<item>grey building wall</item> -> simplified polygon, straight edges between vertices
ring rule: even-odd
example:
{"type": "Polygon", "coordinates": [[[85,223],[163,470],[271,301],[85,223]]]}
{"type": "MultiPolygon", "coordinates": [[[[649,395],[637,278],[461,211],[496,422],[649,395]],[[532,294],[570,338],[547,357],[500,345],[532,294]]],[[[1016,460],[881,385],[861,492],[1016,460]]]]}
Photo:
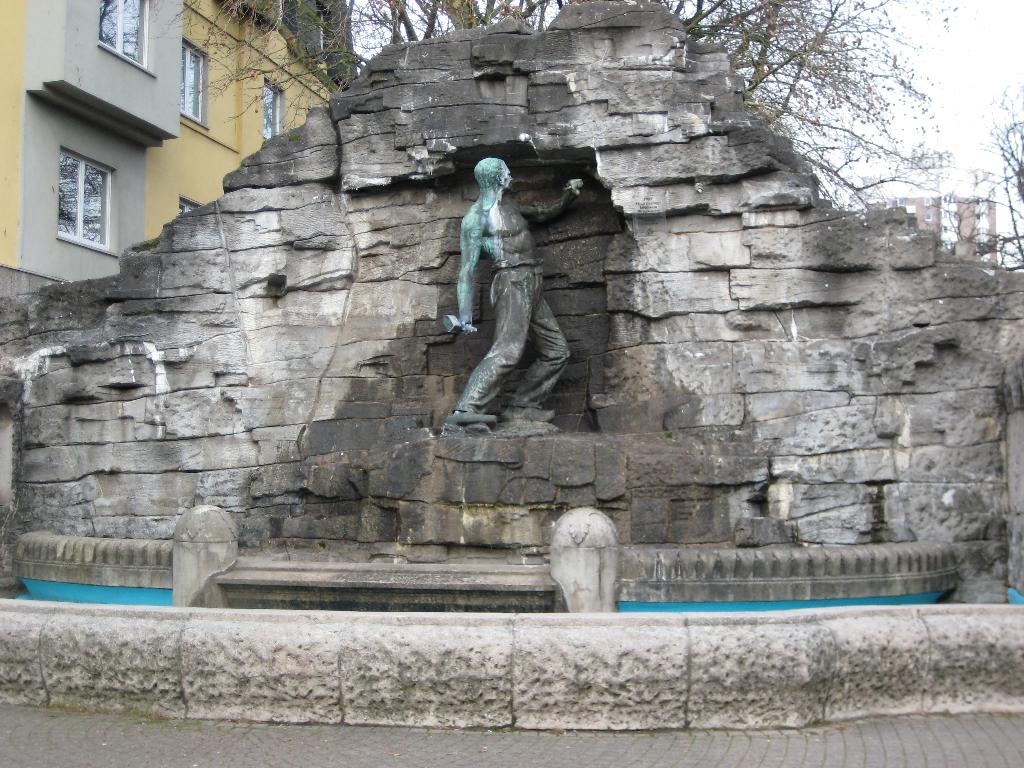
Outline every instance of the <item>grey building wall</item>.
{"type": "Polygon", "coordinates": [[[141,66],[113,52],[99,42],[99,3],[80,0],[48,0],[30,3],[26,23],[27,46],[24,81],[26,90],[61,102],[65,108],[82,112],[87,118],[103,122],[111,129],[151,145],[179,134],[179,92],[182,0],[150,0],[148,4],[147,42],[145,64],[141,66]]]}
{"type": "Polygon", "coordinates": [[[26,101],[23,147],[22,211],[19,266],[39,275],[69,280],[87,279],[116,273],[118,268],[117,252],[144,238],[146,163],[145,147],[125,139],[38,98],[30,97],[26,101]],[[62,147],[111,169],[109,240],[107,248],[100,250],[62,240],[57,237],[57,189],[59,154],[62,147]]]}
{"type": "MultiPolygon", "coordinates": [[[[182,0],[149,0],[146,30],[146,54],[142,66],[118,55],[99,42],[99,3],[80,0],[48,0],[29,4],[26,25],[27,41],[24,81],[26,97],[23,128],[22,213],[19,236],[19,268],[46,278],[75,280],[105,276],[117,272],[117,252],[145,237],[146,164],[145,149],[177,135],[179,128],[179,96],[182,0]],[[101,250],[57,238],[57,196],[58,158],[62,147],[111,169],[109,241],[101,250]]],[[[2,288],[17,281],[3,280],[2,288]]]]}

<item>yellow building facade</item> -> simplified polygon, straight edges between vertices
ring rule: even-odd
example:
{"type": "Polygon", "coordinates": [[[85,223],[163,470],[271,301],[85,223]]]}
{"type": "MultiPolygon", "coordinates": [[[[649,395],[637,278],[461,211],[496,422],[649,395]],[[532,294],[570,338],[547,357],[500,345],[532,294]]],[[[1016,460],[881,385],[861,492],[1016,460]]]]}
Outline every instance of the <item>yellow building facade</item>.
{"type": "Polygon", "coordinates": [[[10,29],[16,32],[8,38],[8,44],[0,48],[0,65],[5,75],[0,81],[0,103],[6,107],[0,111],[0,265],[12,268],[18,265],[18,242],[20,215],[21,161],[23,111],[23,75],[26,41],[23,31],[26,26],[26,8],[29,0],[7,0],[5,11],[5,17],[10,29]]]}
{"type": "Polygon", "coordinates": [[[222,178],[239,166],[242,159],[259,150],[264,141],[264,89],[270,84],[280,95],[283,103],[278,131],[301,125],[310,106],[324,103],[331,93],[317,77],[301,70],[299,65],[286,66],[296,58],[288,51],[288,41],[277,32],[267,33],[229,17],[216,0],[185,0],[182,29],[184,44],[201,55],[207,67],[203,77],[206,87],[205,100],[199,120],[182,113],[179,137],[147,151],[146,238],[156,237],[164,224],[176,216],[183,201],[200,204],[211,202],[222,194],[222,178]]]}

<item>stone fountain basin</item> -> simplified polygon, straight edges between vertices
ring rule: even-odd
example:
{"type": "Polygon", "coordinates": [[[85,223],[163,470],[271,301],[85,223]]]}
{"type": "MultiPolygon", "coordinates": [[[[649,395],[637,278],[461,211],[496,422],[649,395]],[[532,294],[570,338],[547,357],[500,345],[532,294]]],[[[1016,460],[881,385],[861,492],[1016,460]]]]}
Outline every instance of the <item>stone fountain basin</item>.
{"type": "MultiPolygon", "coordinates": [[[[775,546],[758,548],[720,548],[643,545],[622,546],[618,581],[618,599],[641,610],[680,602],[701,610],[701,604],[765,603],[770,608],[810,601],[856,600],[864,601],[931,596],[927,603],[957,586],[958,574],[955,554],[949,545],[932,541],[832,547],[775,546]]],[[[394,611],[447,611],[515,613],[560,611],[565,607],[548,565],[513,565],[496,558],[472,562],[424,563],[311,561],[264,556],[242,557],[213,579],[223,596],[215,604],[235,608],[394,611]]],[[[164,596],[145,604],[170,604],[173,557],[171,541],[102,539],[37,532],[20,536],[14,562],[16,574],[44,599],[55,599],[59,586],[114,590],[132,589],[164,596]]],[[[130,602],[116,598],[95,600],[84,597],[81,602],[130,602]]]]}
{"type": "Polygon", "coordinates": [[[1014,606],[932,606],[916,608],[845,608],[756,615],[612,615],[428,614],[268,611],[90,606],[0,600],[0,703],[141,712],[157,716],[300,723],[380,724],[425,727],[514,727],[526,729],[610,729],[790,727],[876,715],[951,712],[1024,712],[1024,611],[1014,606]]]}

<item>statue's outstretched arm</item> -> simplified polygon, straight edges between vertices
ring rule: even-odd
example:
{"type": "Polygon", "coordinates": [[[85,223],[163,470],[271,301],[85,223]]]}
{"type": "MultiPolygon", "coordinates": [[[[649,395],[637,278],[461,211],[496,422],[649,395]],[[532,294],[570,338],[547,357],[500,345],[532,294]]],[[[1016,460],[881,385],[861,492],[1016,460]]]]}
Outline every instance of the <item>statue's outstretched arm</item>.
{"type": "Polygon", "coordinates": [[[461,258],[457,288],[457,294],[459,309],[459,317],[463,332],[473,332],[477,329],[473,326],[474,304],[474,288],[476,267],[480,257],[482,245],[483,221],[478,206],[474,205],[462,220],[460,239],[461,258]]]}
{"type": "Polygon", "coordinates": [[[540,223],[554,219],[563,213],[579,195],[582,188],[582,179],[573,179],[567,182],[560,200],[549,204],[539,204],[531,206],[520,206],[520,211],[524,217],[531,222],[540,223]]]}

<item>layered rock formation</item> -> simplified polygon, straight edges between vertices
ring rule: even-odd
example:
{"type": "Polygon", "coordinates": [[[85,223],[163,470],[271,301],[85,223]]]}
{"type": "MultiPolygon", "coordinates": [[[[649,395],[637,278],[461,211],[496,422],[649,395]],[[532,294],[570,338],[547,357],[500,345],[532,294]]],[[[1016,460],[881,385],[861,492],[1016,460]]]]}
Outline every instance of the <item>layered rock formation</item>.
{"type": "Polygon", "coordinates": [[[998,598],[1006,575],[1004,414],[998,391],[1004,363],[1023,352],[1024,278],[944,253],[899,210],[856,216],[818,202],[815,180],[790,147],[742,109],[741,84],[722,51],[688,42],[680,22],[657,5],[595,2],[570,6],[541,34],[508,24],[384,50],[354,85],[311,113],[305,127],[275,138],[225,180],[226,196],[171,222],[153,251],[127,252],[115,278],[55,287],[0,309],[3,388],[16,428],[15,508],[8,534],[31,529],[96,536],[169,538],[179,513],[198,504],[218,504],[234,514],[245,546],[360,559],[382,557],[429,561],[493,555],[518,560],[543,556],[552,519],[569,506],[597,504],[615,520],[625,545],[731,544],[737,523],[768,516],[780,538],[811,544],[920,540],[955,542],[967,598],[998,598]],[[471,167],[490,154],[510,164],[520,201],[551,200],[569,176],[587,179],[581,199],[566,216],[534,232],[545,259],[546,294],[573,349],[570,365],[550,400],[563,434],[541,439],[437,439],[435,432],[491,338],[486,299],[477,339],[445,335],[437,319],[455,309],[459,222],[476,193],[471,167]]]}

